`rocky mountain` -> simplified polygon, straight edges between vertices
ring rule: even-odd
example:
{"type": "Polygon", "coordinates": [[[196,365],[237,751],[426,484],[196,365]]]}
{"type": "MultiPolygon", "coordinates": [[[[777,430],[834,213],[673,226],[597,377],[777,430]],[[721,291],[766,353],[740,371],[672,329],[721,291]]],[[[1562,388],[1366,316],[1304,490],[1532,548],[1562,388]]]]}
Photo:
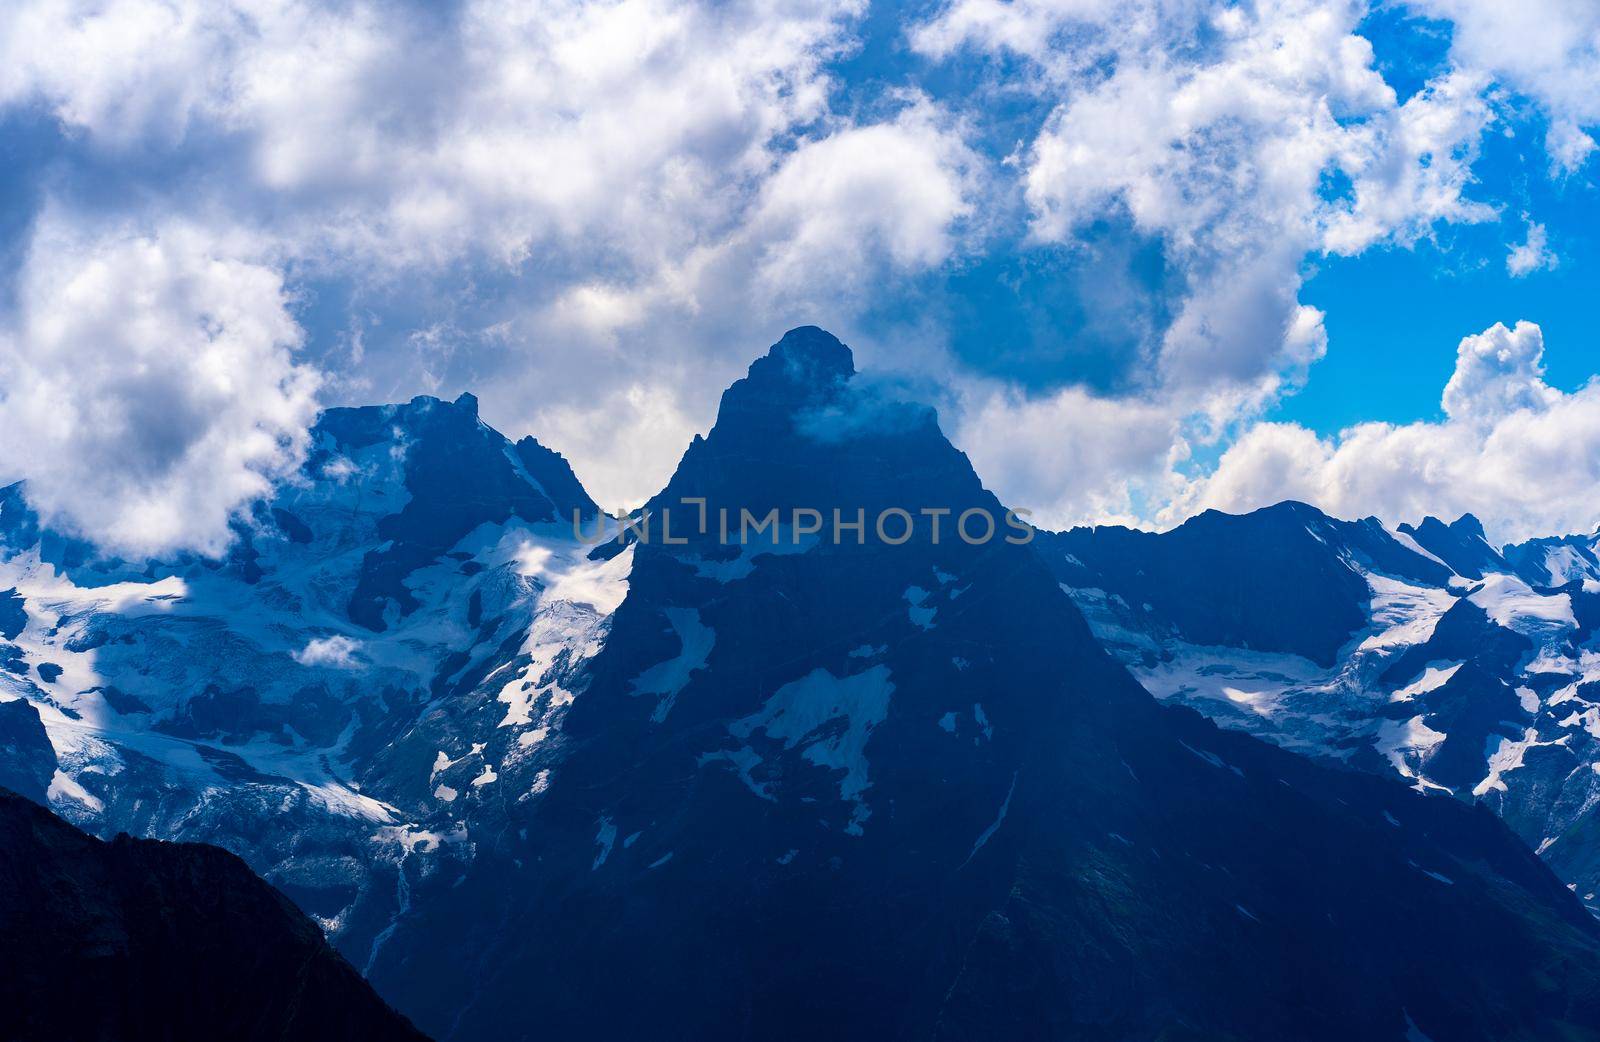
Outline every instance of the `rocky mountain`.
{"type": "Polygon", "coordinates": [[[529,439],[515,445],[481,423],[468,395],[452,404],[425,397],[399,406],[330,410],[320,419],[303,472],[238,524],[238,540],[228,560],[110,561],[38,524],[19,485],[0,494],[0,750],[10,750],[0,782],[29,793],[41,788],[51,807],[89,832],[215,843],[233,851],[316,918],[356,966],[365,966],[406,904],[410,880],[470,857],[481,837],[464,826],[471,813],[528,795],[553,747],[582,662],[592,654],[624,589],[628,556],[594,563],[574,535],[573,510],[589,525],[597,513],[563,459],[529,439]]]}
{"type": "Polygon", "coordinates": [[[1220,723],[1317,757],[1404,780],[1416,788],[1483,802],[1504,818],[1595,911],[1600,911],[1600,820],[1600,646],[1594,638],[1600,625],[1600,535],[1551,538],[1495,549],[1470,515],[1448,524],[1434,518],[1388,530],[1376,520],[1335,520],[1304,504],[1285,503],[1239,517],[1209,512],[1165,534],[1098,526],[1040,536],[1045,559],[1107,645],[1158,698],[1191,706],[1220,723]]]}
{"type": "Polygon", "coordinates": [[[90,837],[23,797],[0,789],[0,971],[0,1037],[21,1042],[117,1039],[366,1040],[423,1040],[405,1019],[384,1004],[349,964],[329,946],[318,927],[232,855],[213,847],[119,837],[108,843],[90,837]]]}
{"type": "Polygon", "coordinates": [[[564,755],[539,799],[515,807],[502,844],[481,847],[463,882],[431,881],[372,968],[380,987],[415,998],[418,1018],[450,1037],[1069,1037],[1402,1038],[1421,1030],[1443,1039],[1592,1029],[1594,921],[1492,816],[1355,773],[1333,772],[1157,705],[1102,651],[1031,545],[932,535],[930,509],[949,527],[969,511],[1004,514],[926,411],[852,393],[849,352],[819,330],[792,332],[725,394],[715,429],[693,444],[653,508],[654,538],[633,543],[629,592],[563,726],[564,755]],[[779,531],[725,546],[720,518],[776,515],[779,531]],[[898,507],[920,525],[896,516],[884,538],[874,522],[898,507]],[[1329,980],[1341,991],[1337,1010],[1325,1008],[1329,980]]]}
{"type": "MultiPolygon", "coordinates": [[[[32,751],[26,778],[87,828],[209,839],[235,850],[310,912],[379,990],[427,1031],[446,1039],[651,1038],[1495,1039],[1600,1037],[1600,926],[1494,814],[1368,773],[1327,767],[1152,699],[1104,647],[1064,588],[1062,569],[1094,567],[1011,521],[928,411],[859,388],[848,348],[810,327],[790,332],[725,393],[714,429],[690,445],[669,485],[622,532],[602,520],[590,546],[562,514],[594,509],[560,458],[531,442],[513,445],[478,422],[471,400],[329,412],[301,476],[242,522],[229,561],[107,562],[39,527],[18,488],[0,506],[0,588],[14,591],[3,696],[26,704],[0,738],[32,751]]],[[[1239,620],[1190,614],[1127,634],[1115,650],[1145,669],[1179,628],[1314,663],[1340,661],[1339,629],[1367,618],[1361,574],[1342,578],[1317,537],[1285,532],[1275,551],[1301,572],[1240,581],[1295,602],[1239,620]],[[1309,637],[1282,621],[1318,583],[1337,591],[1309,637]]],[[[1203,587],[1177,553],[1130,603],[1154,619],[1203,587]]],[[[1449,566],[1400,540],[1395,562],[1451,592],[1449,566]]],[[[1394,551],[1381,528],[1346,532],[1373,561],[1394,551]]]]}

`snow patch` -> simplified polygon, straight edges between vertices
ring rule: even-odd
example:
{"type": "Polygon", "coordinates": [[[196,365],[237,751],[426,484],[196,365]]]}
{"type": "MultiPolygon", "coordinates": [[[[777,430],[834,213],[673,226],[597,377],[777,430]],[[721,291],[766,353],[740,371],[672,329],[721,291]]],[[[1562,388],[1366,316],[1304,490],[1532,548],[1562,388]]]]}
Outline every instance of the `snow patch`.
{"type": "Polygon", "coordinates": [[[1430,664],[1426,666],[1421,676],[1410,684],[1393,692],[1390,697],[1391,702],[1411,701],[1417,696],[1437,689],[1449,681],[1464,664],[1457,662],[1446,666],[1441,667],[1430,664]]]}
{"type": "Polygon", "coordinates": [[[693,673],[704,668],[715,643],[714,631],[702,624],[698,609],[669,607],[663,611],[680,642],[680,651],[675,657],[649,667],[632,682],[635,695],[656,695],[658,700],[651,718],[656,723],[664,722],[678,695],[688,683],[693,673]]]}
{"type": "Polygon", "coordinates": [[[885,719],[893,686],[887,666],[877,665],[864,672],[841,678],[821,668],[779,688],[757,713],[733,722],[728,729],[737,737],[748,740],[757,730],[783,743],[785,750],[802,746],[804,760],[842,774],[838,781],[839,797],[858,804],[846,831],[857,836],[868,813],[859,800],[870,784],[865,748],[873,730],[885,719]],[[843,719],[843,728],[824,726],[843,719]]]}
{"type": "Polygon", "coordinates": [[[930,592],[918,586],[913,585],[907,588],[903,596],[908,605],[908,615],[912,623],[925,630],[931,630],[936,613],[936,608],[924,606],[924,602],[929,598],[930,592]]]}
{"type": "Polygon", "coordinates": [[[53,804],[63,801],[71,801],[79,804],[97,815],[105,810],[101,800],[83,788],[71,775],[57,769],[53,775],[47,791],[47,801],[53,804]]]}
{"type": "Polygon", "coordinates": [[[1422,715],[1418,715],[1405,720],[1386,720],[1381,723],[1373,743],[1374,749],[1388,760],[1401,777],[1418,781],[1421,788],[1427,785],[1420,772],[1420,765],[1437,745],[1448,736],[1428,727],[1422,715]]]}
{"type": "Polygon", "coordinates": [[[1551,630],[1566,631],[1577,627],[1570,595],[1564,593],[1549,595],[1536,593],[1523,581],[1513,576],[1497,573],[1486,576],[1481,587],[1469,596],[1469,600],[1483,609],[1496,624],[1538,640],[1551,634],[1551,630]]]}
{"type": "Polygon", "coordinates": [[[1508,791],[1502,776],[1522,767],[1525,754],[1529,749],[1543,747],[1566,746],[1571,736],[1563,735],[1549,742],[1539,742],[1537,728],[1527,727],[1521,740],[1500,737],[1498,748],[1489,756],[1489,774],[1473,788],[1473,796],[1480,797],[1492,790],[1508,791]]]}
{"type": "Polygon", "coordinates": [[[1244,777],[1242,770],[1235,766],[1227,763],[1214,753],[1198,749],[1179,739],[1179,744],[1198,758],[1215,767],[1231,771],[1239,777],[1244,777]]]}
{"type": "Polygon", "coordinates": [[[612,819],[608,816],[602,816],[599,820],[595,842],[599,848],[598,852],[592,864],[592,871],[596,870],[604,864],[613,850],[617,836],[617,827],[612,819]]]}
{"type": "Polygon", "coordinates": [[[1008,791],[1000,807],[996,818],[977,838],[972,849],[963,863],[963,867],[972,860],[973,856],[989,841],[1002,825],[1008,813],[1010,804],[1015,790],[1018,774],[1014,772],[1008,791]]]}

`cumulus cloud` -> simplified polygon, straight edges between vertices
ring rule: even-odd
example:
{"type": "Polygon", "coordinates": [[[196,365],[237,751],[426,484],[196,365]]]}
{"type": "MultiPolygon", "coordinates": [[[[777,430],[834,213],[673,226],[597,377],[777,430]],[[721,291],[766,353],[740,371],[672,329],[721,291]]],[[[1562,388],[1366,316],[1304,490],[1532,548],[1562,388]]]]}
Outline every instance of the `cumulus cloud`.
{"type": "Polygon", "coordinates": [[[846,328],[878,278],[935,267],[956,252],[981,188],[982,164],[962,141],[962,128],[927,97],[908,91],[853,117],[832,110],[837,85],[827,63],[850,51],[863,0],[713,4],[668,0],[513,5],[469,1],[447,15],[433,5],[179,0],[25,0],[7,9],[0,104],[41,106],[92,147],[118,155],[204,155],[205,165],[174,204],[242,215],[299,277],[351,280],[363,298],[336,387],[347,393],[406,394],[454,380],[474,383],[491,422],[548,438],[609,428],[621,409],[639,424],[628,439],[588,436],[563,446],[601,494],[638,502],[666,480],[680,436],[709,421],[720,381],[734,377],[765,335],[808,320],[846,328]],[[423,329],[386,331],[364,314],[395,300],[438,310],[423,329]]]}
{"type": "Polygon", "coordinates": [[[1520,322],[1511,330],[1500,324],[1460,341],[1456,368],[1443,394],[1444,420],[1398,425],[1365,422],[1328,439],[1294,424],[1262,423],[1249,430],[1223,455],[1215,473],[1189,486],[1166,515],[1172,521],[1202,509],[1248,510],[1287,498],[1304,500],[1334,514],[1351,517],[1375,514],[1390,522],[1415,521],[1428,514],[1449,518],[1468,512],[1476,514],[1494,535],[1509,541],[1549,533],[1591,531],[1600,521],[1600,379],[1566,394],[1544,382],[1542,332],[1536,324],[1520,322]]]}
{"type": "Polygon", "coordinates": [[[1288,2],[1252,7],[1189,3],[1014,3],[960,0],[916,37],[930,54],[945,56],[961,44],[1014,51],[1036,63],[1062,98],[1026,155],[1025,189],[1037,238],[1064,241],[1107,214],[1125,210],[1139,230],[1154,236],[1189,284],[1159,348],[1158,377],[1179,408],[1202,406],[1214,416],[1258,407],[1302,377],[1324,348],[1319,316],[1298,303],[1302,265],[1309,252],[1355,253],[1381,242],[1410,243],[1441,221],[1476,221],[1493,213],[1463,196],[1471,158],[1490,113],[1473,78],[1446,75],[1402,105],[1378,70],[1370,43],[1355,33],[1366,8],[1357,2],[1288,2]],[[1341,177],[1347,189],[1330,195],[1327,183],[1341,177]]]}
{"type": "Polygon", "coordinates": [[[21,275],[15,320],[0,333],[0,476],[27,479],[28,499],[48,520],[112,550],[139,556],[185,546],[216,554],[229,543],[229,522],[238,509],[299,465],[315,407],[318,373],[294,359],[303,334],[289,310],[283,278],[271,265],[249,258],[255,245],[248,236],[222,237],[186,224],[169,225],[149,235],[120,230],[92,232],[50,217],[40,226],[21,275]]]}
{"type": "Polygon", "coordinates": [[[1597,147],[1591,132],[1600,124],[1600,6],[1585,0],[1530,0],[1512,5],[1501,0],[1408,0],[1409,6],[1427,15],[1451,21],[1451,56],[1459,66],[1488,75],[1535,102],[1548,118],[1547,150],[1554,168],[1570,174],[1582,166],[1597,147]]]}
{"type": "Polygon", "coordinates": [[[1031,510],[1030,522],[1048,528],[1063,528],[1084,522],[1141,524],[1153,506],[1166,503],[1183,483],[1173,468],[1184,460],[1189,449],[1170,410],[1135,399],[1098,397],[1074,386],[1031,398],[1003,388],[989,388],[969,404],[955,438],[987,485],[998,490],[1011,508],[1031,510]]]}
{"type": "Polygon", "coordinates": [[[1548,246],[1545,225],[1529,221],[1524,243],[1512,245],[1506,259],[1507,272],[1514,278],[1520,278],[1537,271],[1553,269],[1559,265],[1559,258],[1548,246]]]}
{"type": "MultiPolygon", "coordinates": [[[[1552,161],[1571,170],[1592,147],[1594,21],[1585,4],[1537,0],[1543,27],[1505,25],[1491,0],[1416,0],[1415,7],[1457,21],[1450,66],[1402,101],[1362,34],[1362,0],[1294,0],[1243,6],[1212,0],[953,0],[909,32],[917,57],[849,83],[843,60],[861,48],[867,0],[650,0],[424,3],[419,0],[17,0],[0,8],[0,112],[45,112],[60,125],[65,166],[85,159],[94,177],[41,178],[63,225],[152,228],[36,246],[6,325],[8,365],[48,366],[33,319],[71,278],[48,258],[62,252],[134,266],[129,241],[228,275],[199,280],[176,258],[166,278],[207,289],[145,307],[204,333],[170,340],[191,369],[215,340],[252,343],[265,377],[228,420],[200,425],[184,465],[155,433],[116,441],[129,480],[99,515],[60,478],[52,510],[122,547],[223,545],[228,512],[295,461],[317,363],[330,401],[476,389],[490,423],[559,446],[606,503],[638,503],[663,483],[689,435],[709,424],[720,388],[784,327],[817,321],[848,337],[867,366],[877,357],[939,374],[964,409],[955,426],[1006,496],[1064,519],[1152,516],[1183,484],[1173,470],[1192,444],[1220,444],[1301,383],[1328,347],[1322,313],[1299,299],[1308,259],[1416,243],[1444,224],[1483,221],[1493,212],[1473,197],[1472,163],[1504,82],[1549,113],[1552,161]],[[1003,255],[1026,267],[1039,250],[1080,257],[1106,227],[1160,253],[1161,276],[1118,311],[1083,285],[1085,341],[1123,332],[1100,390],[1019,388],[976,377],[947,351],[951,336],[917,294],[944,273],[1003,255]],[[200,298],[228,282],[264,286],[247,309],[270,334],[213,328],[200,298]],[[1091,446],[1068,474],[1053,462],[1066,432],[1091,446]],[[199,451],[221,453],[216,482],[199,481],[199,451]],[[1021,108],[1014,143],[993,126],[1021,108]],[[309,338],[295,326],[288,301],[299,295],[309,338]],[[272,448],[238,448],[261,430],[272,448]],[[973,75],[970,57],[1007,76],[973,75]],[[162,521],[155,493],[173,497],[162,521]]],[[[4,461],[45,495],[73,449],[58,435],[4,461]]],[[[80,349],[73,364],[94,374],[151,369],[110,336],[102,354],[80,349]]],[[[1534,226],[1506,262],[1514,275],[1549,261],[1534,226]]]]}
{"type": "Polygon", "coordinates": [[[759,278],[775,296],[794,291],[792,287],[838,286],[869,266],[875,254],[901,270],[936,266],[952,255],[957,224],[972,215],[979,192],[979,159],[933,105],[920,97],[891,120],[846,129],[799,147],[763,186],[749,234],[762,242],[759,278]]]}
{"type": "Polygon", "coordinates": [[[214,161],[234,163],[241,180],[233,189],[269,192],[288,204],[279,224],[350,261],[448,262],[478,250],[509,263],[588,242],[592,255],[637,262],[655,259],[670,235],[689,245],[728,231],[729,200],[748,193],[778,160],[772,141],[825,115],[829,81],[821,64],[844,47],[844,21],[860,7],[855,1],[712,6],[663,0],[521,4],[470,2],[448,13],[432,5],[239,0],[20,0],[4,16],[0,103],[37,102],[68,126],[112,150],[221,144],[214,161]]]}
{"type": "Polygon", "coordinates": [[[303,648],[292,653],[294,660],[303,666],[319,666],[338,669],[359,669],[362,664],[360,653],[362,646],[361,642],[336,634],[327,637],[310,639],[303,648]]]}
{"type": "MultiPolygon", "coordinates": [[[[1486,221],[1495,211],[1467,195],[1479,139],[1492,117],[1481,76],[1460,70],[1443,73],[1403,103],[1383,77],[1369,42],[1358,33],[1366,4],[1304,0],[1258,5],[1224,5],[1194,0],[1132,3],[957,0],[912,37],[926,55],[946,59],[970,49],[1022,57],[1036,72],[1036,89],[1056,100],[1037,138],[1017,155],[1035,239],[1069,244],[1089,228],[1122,215],[1157,243],[1181,283],[1168,321],[1134,382],[1135,395],[1120,402],[1078,403],[1104,421],[1119,411],[1138,433],[1112,450],[1131,486],[1122,507],[1168,485],[1171,459],[1186,455],[1188,438],[1216,442],[1302,383],[1328,347],[1322,312],[1299,301],[1307,257],[1354,254],[1379,245],[1409,246],[1441,224],[1486,221]]],[[[1045,462],[1055,448],[1050,430],[1018,418],[1015,407],[981,410],[964,431],[973,445],[1005,445],[1045,462]],[[987,418],[1003,426],[989,433],[979,428],[987,418]]],[[[1052,467],[1042,461],[1031,476],[1018,466],[1006,491],[1013,499],[1051,500],[1052,467]]],[[[1106,492],[1094,492],[1060,513],[1078,514],[1106,508],[1106,492]]],[[[1054,404],[1031,403],[1025,412],[1058,411],[1054,404]]]]}

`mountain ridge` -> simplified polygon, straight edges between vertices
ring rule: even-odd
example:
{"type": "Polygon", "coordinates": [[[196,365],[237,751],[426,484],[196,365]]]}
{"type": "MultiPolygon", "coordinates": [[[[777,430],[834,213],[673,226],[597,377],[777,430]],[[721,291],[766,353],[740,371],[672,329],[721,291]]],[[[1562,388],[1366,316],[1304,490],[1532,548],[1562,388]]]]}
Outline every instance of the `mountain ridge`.
{"type": "MultiPolygon", "coordinates": [[[[1048,556],[1048,533],[1014,544],[1004,526],[976,544],[950,534],[964,511],[1005,512],[926,408],[861,390],[847,346],[813,326],[786,334],[725,393],[716,426],[692,443],[651,512],[673,511],[673,541],[636,539],[605,523],[599,548],[581,543],[557,509],[588,499],[541,474],[463,400],[340,413],[318,431],[302,477],[250,516],[248,547],[220,562],[184,560],[119,572],[76,561],[0,500],[0,588],[17,590],[25,617],[0,693],[33,709],[53,750],[46,798],[87,826],[222,842],[306,908],[383,993],[441,1038],[882,1036],[1143,1038],[1161,1030],[1243,1038],[1495,1038],[1512,1029],[1589,1031],[1600,1019],[1593,980],[1596,929],[1576,899],[1492,816],[1361,774],[1331,771],[1153,700],[1111,656],[1048,556]],[[697,521],[694,501],[781,518],[770,534],[731,545],[697,521]],[[897,507],[913,522],[900,544],[873,523],[897,507]],[[1344,990],[1339,1010],[1325,1010],[1316,982],[1333,976],[1344,990]],[[936,543],[923,508],[947,511],[936,543]],[[489,475],[462,497],[458,474],[489,475]]],[[[1321,529],[1429,576],[1445,567],[1360,525],[1321,529]]]]}
{"type": "Polygon", "coordinates": [[[214,847],[131,839],[123,834],[106,843],[85,835],[27,799],[0,788],[0,918],[7,940],[0,954],[0,1034],[9,1039],[178,1038],[409,1040],[425,1041],[407,1020],[383,1003],[353,969],[328,946],[319,929],[233,855],[214,847]]]}

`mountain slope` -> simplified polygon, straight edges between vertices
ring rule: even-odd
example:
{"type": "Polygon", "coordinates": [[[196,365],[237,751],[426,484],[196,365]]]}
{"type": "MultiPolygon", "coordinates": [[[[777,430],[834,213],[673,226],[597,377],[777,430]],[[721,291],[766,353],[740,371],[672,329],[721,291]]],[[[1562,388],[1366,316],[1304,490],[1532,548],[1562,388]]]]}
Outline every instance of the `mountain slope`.
{"type": "Polygon", "coordinates": [[[364,966],[406,904],[410,880],[451,868],[498,828],[501,804],[532,787],[546,759],[558,755],[561,720],[625,586],[628,557],[592,563],[573,534],[572,509],[589,518],[595,509],[562,458],[528,438],[515,445],[480,422],[470,395],[452,403],[424,397],[400,405],[327,410],[312,433],[312,451],[300,474],[240,521],[233,553],[218,562],[188,557],[136,562],[110,560],[38,523],[18,485],[0,491],[0,712],[4,778],[87,831],[214,843],[236,853],[319,921],[351,961],[364,966]]]}
{"type": "Polygon", "coordinates": [[[1346,641],[1365,624],[1370,594],[1357,562],[1369,562],[1387,572],[1421,582],[1441,584],[1452,574],[1442,563],[1394,542],[1372,518],[1362,522],[1338,522],[1303,504],[1288,502],[1238,518],[1210,510],[1163,534],[1106,526],[1040,534],[1047,561],[1065,584],[1076,589],[1099,589],[1190,643],[1294,654],[1323,665],[1331,664],[1346,641]]]}
{"type": "Polygon", "coordinates": [[[1487,802],[1595,909],[1600,883],[1600,851],[1592,840],[1600,798],[1600,570],[1592,569],[1594,539],[1583,537],[1536,540],[1497,552],[1470,516],[1447,525],[1435,519],[1389,532],[1375,521],[1341,522],[1301,504],[1286,503],[1242,516],[1211,514],[1166,533],[1134,533],[1112,527],[1041,535],[1040,550],[1104,642],[1156,696],[1188,705],[1222,723],[1308,754],[1406,780],[1417,788],[1487,802]],[[1132,604],[1148,572],[1175,558],[1194,562],[1181,603],[1132,604]],[[1309,574],[1308,554],[1338,581],[1283,581],[1309,574]],[[1208,630],[1188,624],[1193,616],[1207,621],[1208,630]],[[1337,615],[1337,628],[1319,624],[1337,615]]]}
{"type": "Polygon", "coordinates": [[[510,809],[504,843],[481,850],[462,878],[425,883],[371,969],[375,980],[445,1038],[1133,1038],[1342,1039],[1593,1037],[1600,1028],[1597,925],[1493,816],[1368,776],[1328,770],[1156,703],[1103,650],[1032,546],[951,538],[951,522],[970,509],[1004,513],[926,411],[852,391],[849,351],[818,329],[793,330],[725,394],[715,429],[694,443],[654,507],[652,540],[635,542],[628,594],[564,724],[564,754],[538,795],[510,809]],[[734,547],[692,522],[702,498],[709,516],[778,513],[785,527],[734,547]],[[939,542],[923,523],[905,543],[877,537],[872,519],[889,508],[949,510],[939,542]],[[833,541],[832,512],[868,527],[833,541]],[[831,530],[812,535],[800,510],[815,510],[831,530]]]}
{"type": "Polygon", "coordinates": [[[231,855],[216,848],[120,838],[108,843],[91,838],[9,791],[0,790],[0,959],[0,1036],[17,1042],[152,1038],[420,1040],[424,1037],[386,1005],[322,937],[320,929],[231,855]]]}

